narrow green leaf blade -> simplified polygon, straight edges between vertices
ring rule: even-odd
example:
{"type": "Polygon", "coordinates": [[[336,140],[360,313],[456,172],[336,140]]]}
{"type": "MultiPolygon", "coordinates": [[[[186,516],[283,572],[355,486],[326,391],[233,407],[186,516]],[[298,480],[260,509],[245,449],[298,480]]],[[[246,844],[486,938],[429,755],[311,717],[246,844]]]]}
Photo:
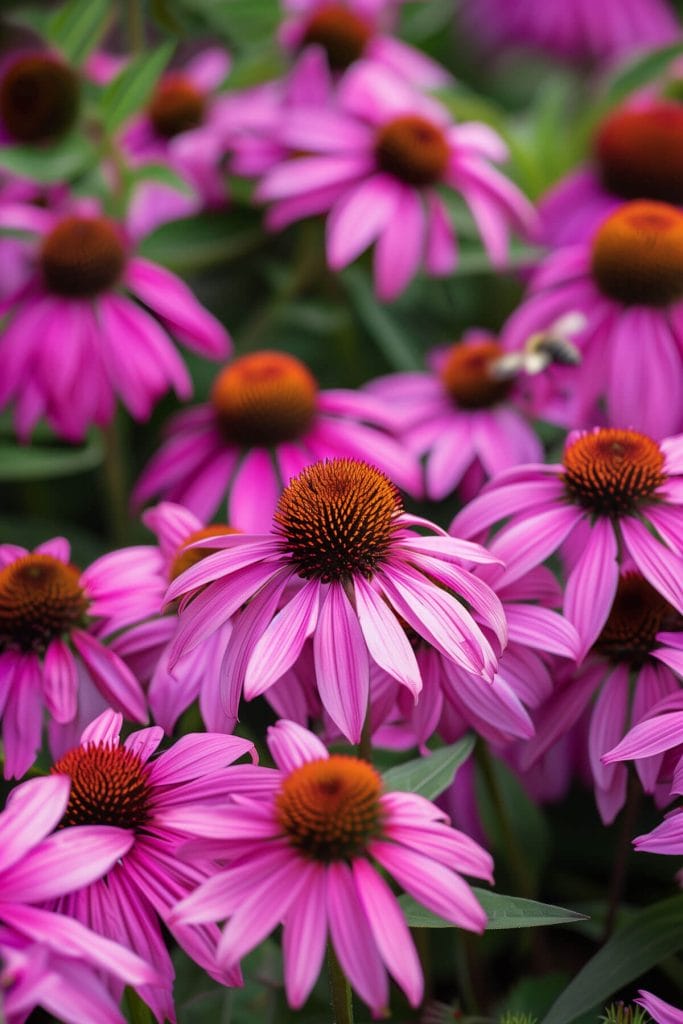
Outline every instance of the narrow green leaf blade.
{"type": "Polygon", "coordinates": [[[94,164],[97,155],[94,147],[86,138],[74,132],[67,135],[50,146],[42,147],[23,145],[0,147],[0,168],[40,183],[64,182],[72,179],[94,164]]]}
{"type": "Polygon", "coordinates": [[[0,482],[28,480],[50,479],[82,473],[93,469],[102,462],[104,455],[100,434],[93,432],[85,445],[77,447],[20,446],[6,441],[0,442],[0,482]]]}
{"type": "MultiPolygon", "coordinates": [[[[530,900],[493,892],[478,888],[473,888],[474,893],[488,916],[487,930],[506,930],[574,923],[584,919],[583,915],[567,909],[530,900]]],[[[433,928],[453,928],[453,924],[424,908],[405,893],[398,899],[410,926],[433,928]]]]}
{"type": "Polygon", "coordinates": [[[472,734],[468,734],[456,743],[437,750],[425,757],[412,760],[385,772],[383,777],[387,789],[417,793],[428,799],[434,799],[450,785],[458,770],[471,754],[476,740],[472,734]]]}
{"type": "Polygon", "coordinates": [[[124,69],[104,90],[101,99],[101,109],[104,126],[108,133],[112,133],[124,122],[147,102],[174,49],[175,43],[169,40],[157,48],[132,60],[124,69]]]}
{"type": "Polygon", "coordinates": [[[350,268],[340,275],[340,279],[346,288],[355,311],[364,326],[393,369],[399,371],[421,369],[421,364],[417,348],[392,316],[377,300],[374,295],[366,274],[356,268],[350,268]]]}
{"type": "Polygon", "coordinates": [[[628,64],[626,68],[619,71],[612,80],[605,95],[605,106],[608,108],[619,103],[637,89],[642,88],[661,76],[675,59],[683,53],[683,43],[677,42],[655,50],[650,50],[633,62],[628,64]]]}
{"type": "Polygon", "coordinates": [[[62,6],[48,20],[46,28],[47,39],[70,61],[76,65],[81,64],[93,49],[98,45],[108,26],[111,10],[109,0],[71,0],[62,6]]]}
{"type": "Polygon", "coordinates": [[[615,933],[576,976],[552,1006],[541,1024],[568,1024],[586,1011],[605,1003],[613,993],[645,973],[663,959],[683,949],[683,895],[678,895],[647,907],[615,933]]]}

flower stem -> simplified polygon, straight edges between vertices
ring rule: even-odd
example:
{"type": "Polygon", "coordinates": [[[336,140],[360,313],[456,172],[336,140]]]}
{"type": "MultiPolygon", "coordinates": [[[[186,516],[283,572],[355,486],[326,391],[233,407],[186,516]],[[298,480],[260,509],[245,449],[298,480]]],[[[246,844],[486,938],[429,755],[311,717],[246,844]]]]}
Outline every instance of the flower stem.
{"type": "Polygon", "coordinates": [[[333,1013],[333,1024],[353,1024],[354,1020],[351,988],[341,968],[331,943],[329,943],[327,950],[327,963],[331,1002],[333,1013]]]}
{"type": "Polygon", "coordinates": [[[360,741],[358,745],[358,757],[363,759],[372,765],[372,733],[370,707],[368,702],[368,705],[361,733],[360,741]]]}
{"type": "Polygon", "coordinates": [[[603,938],[603,942],[607,940],[613,932],[620,906],[627,874],[629,855],[631,851],[631,842],[636,829],[636,823],[642,795],[642,790],[635,772],[631,770],[629,774],[627,797],[622,816],[621,824],[608,891],[608,907],[603,938]]]}
{"type": "Polygon", "coordinates": [[[103,431],[104,448],[105,452],[102,470],[104,512],[110,539],[115,546],[120,546],[126,543],[128,518],[127,497],[128,493],[127,480],[127,468],[124,453],[125,448],[121,434],[119,418],[117,416],[103,431]]]}
{"type": "Polygon", "coordinates": [[[144,50],[145,44],[144,16],[143,11],[143,0],[127,0],[126,7],[126,28],[130,52],[135,55],[140,53],[144,50]]]}
{"type": "Polygon", "coordinates": [[[534,893],[534,884],[524,853],[520,845],[509,816],[509,809],[502,792],[491,755],[486,742],[482,740],[477,744],[476,751],[477,762],[480,768],[498,823],[509,869],[514,878],[519,896],[533,899],[534,893]]]}

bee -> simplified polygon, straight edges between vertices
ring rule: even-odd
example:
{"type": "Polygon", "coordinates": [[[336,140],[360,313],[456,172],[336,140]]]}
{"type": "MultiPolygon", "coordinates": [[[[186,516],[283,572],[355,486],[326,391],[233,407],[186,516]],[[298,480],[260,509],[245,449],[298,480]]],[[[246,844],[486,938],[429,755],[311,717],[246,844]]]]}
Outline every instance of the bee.
{"type": "Polygon", "coordinates": [[[505,354],[491,365],[490,372],[493,377],[500,380],[510,379],[523,372],[529,375],[536,375],[552,364],[577,366],[581,361],[581,354],[575,345],[571,342],[570,337],[579,333],[586,326],[586,317],[578,312],[570,312],[557,319],[547,330],[535,333],[528,338],[522,350],[505,354]]]}

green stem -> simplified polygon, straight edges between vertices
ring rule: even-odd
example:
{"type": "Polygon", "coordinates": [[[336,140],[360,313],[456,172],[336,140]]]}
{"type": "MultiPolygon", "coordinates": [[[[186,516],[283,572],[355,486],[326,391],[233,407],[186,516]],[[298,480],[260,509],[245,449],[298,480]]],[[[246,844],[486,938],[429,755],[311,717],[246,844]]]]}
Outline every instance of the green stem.
{"type": "Polygon", "coordinates": [[[608,905],[603,942],[609,938],[614,929],[626,880],[629,855],[632,849],[631,844],[634,833],[641,800],[642,791],[636,774],[631,769],[629,776],[627,799],[621,819],[621,824],[608,892],[608,905]]]}
{"type": "Polygon", "coordinates": [[[370,706],[368,701],[368,707],[367,707],[359,744],[357,749],[358,757],[363,759],[372,765],[372,732],[370,706]]]}
{"type": "Polygon", "coordinates": [[[353,1024],[354,1020],[353,1014],[352,993],[348,982],[340,966],[332,945],[328,943],[327,956],[327,963],[331,1002],[333,1013],[332,1024],[353,1024]]]}
{"type": "Polygon", "coordinates": [[[134,55],[141,53],[145,47],[145,28],[144,19],[143,0],[126,0],[126,11],[125,18],[128,41],[130,51],[134,55]]]}
{"type": "Polygon", "coordinates": [[[528,868],[525,856],[511,822],[507,805],[499,783],[494,764],[486,742],[482,740],[477,744],[476,751],[477,762],[480,768],[498,823],[509,869],[514,878],[519,896],[533,899],[534,893],[533,878],[528,868]]]}
{"type": "Polygon", "coordinates": [[[124,455],[124,446],[121,434],[119,417],[115,417],[111,424],[103,429],[103,438],[105,451],[102,472],[104,512],[110,539],[115,546],[122,546],[127,541],[128,508],[127,499],[128,492],[127,467],[124,455]]]}

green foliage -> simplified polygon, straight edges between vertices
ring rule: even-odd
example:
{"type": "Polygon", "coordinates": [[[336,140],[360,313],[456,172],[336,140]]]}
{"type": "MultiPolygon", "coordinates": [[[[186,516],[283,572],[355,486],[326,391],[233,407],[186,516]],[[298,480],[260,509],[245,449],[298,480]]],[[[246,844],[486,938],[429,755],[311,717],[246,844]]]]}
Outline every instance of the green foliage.
{"type": "MultiPolygon", "coordinates": [[[[581,920],[583,916],[571,910],[513,896],[493,892],[489,890],[473,887],[473,891],[488,916],[487,931],[531,928],[561,924],[572,924],[581,920]]],[[[453,924],[423,907],[405,893],[398,899],[409,925],[417,927],[432,928],[453,928],[453,924]]]]}
{"type": "Polygon", "coordinates": [[[666,957],[683,949],[683,895],[678,895],[647,907],[617,931],[586,964],[552,1006],[541,1024],[568,1024],[584,1012],[603,1003],[612,993],[637,978],[666,957]]]}
{"type": "Polygon", "coordinates": [[[55,445],[18,445],[8,441],[0,441],[0,482],[56,479],[60,477],[77,475],[88,471],[100,465],[104,457],[104,452],[101,435],[93,429],[84,445],[77,446],[55,445]]]}
{"type": "Polygon", "coordinates": [[[54,143],[39,146],[15,145],[0,147],[0,168],[42,184],[48,184],[71,180],[93,165],[97,156],[97,151],[90,141],[79,131],[72,131],[54,143]]]}
{"type": "Polygon", "coordinates": [[[58,8],[47,21],[45,28],[46,37],[69,61],[77,66],[81,64],[100,42],[110,24],[113,11],[109,0],[70,0],[58,8]]]}
{"type": "Polygon", "coordinates": [[[637,1005],[626,1004],[620,1001],[606,1006],[604,1013],[599,1018],[602,1024],[646,1024],[650,1019],[649,1015],[644,1008],[637,1005]]]}
{"type": "Polygon", "coordinates": [[[146,104],[158,80],[169,61],[175,47],[174,42],[168,41],[159,45],[156,49],[132,59],[126,66],[104,89],[101,98],[101,115],[105,131],[112,135],[125,121],[146,104]]]}
{"type": "Polygon", "coordinates": [[[468,734],[456,743],[439,749],[427,756],[412,760],[391,769],[384,773],[383,777],[386,789],[417,793],[430,800],[441,794],[452,782],[458,770],[471,754],[474,747],[474,735],[468,734]]]}

